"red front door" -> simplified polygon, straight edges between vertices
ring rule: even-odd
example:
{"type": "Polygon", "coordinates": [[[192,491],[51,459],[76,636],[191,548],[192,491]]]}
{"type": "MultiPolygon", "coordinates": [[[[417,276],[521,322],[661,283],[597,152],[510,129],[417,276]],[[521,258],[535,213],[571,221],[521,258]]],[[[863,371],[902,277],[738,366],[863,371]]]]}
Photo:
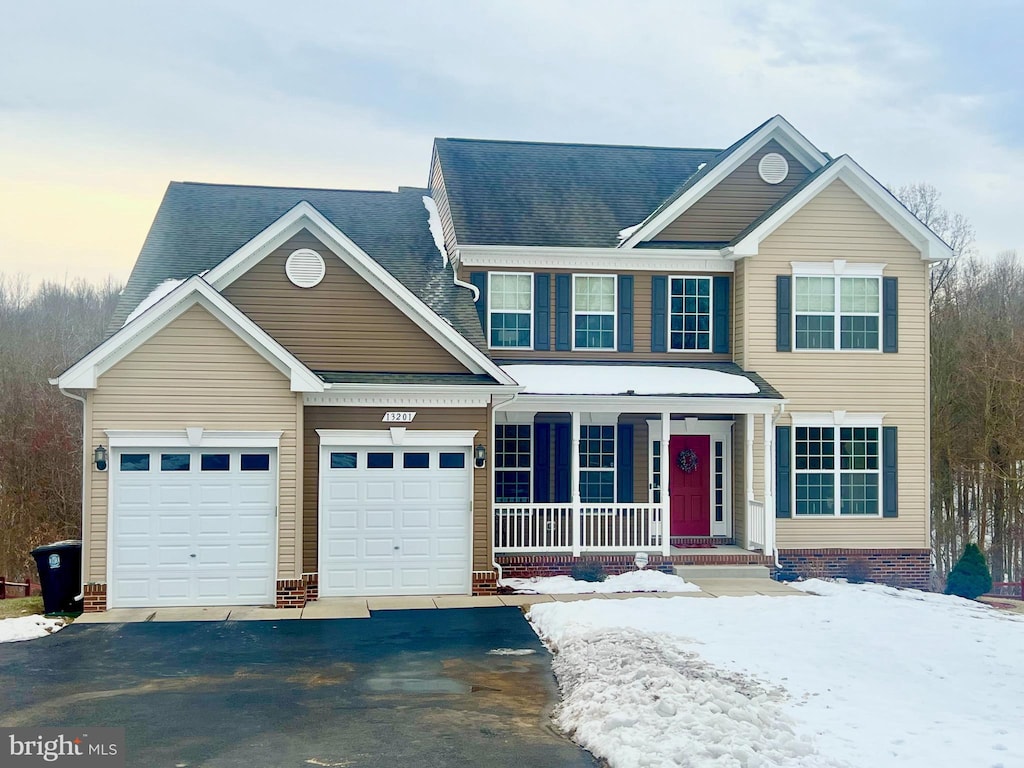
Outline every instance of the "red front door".
{"type": "Polygon", "coordinates": [[[710,536],[710,509],[710,437],[706,435],[671,436],[669,444],[669,456],[670,536],[710,536]],[[696,458],[696,467],[691,471],[685,471],[680,466],[679,456],[686,451],[693,452],[685,454],[690,464],[696,458]]]}

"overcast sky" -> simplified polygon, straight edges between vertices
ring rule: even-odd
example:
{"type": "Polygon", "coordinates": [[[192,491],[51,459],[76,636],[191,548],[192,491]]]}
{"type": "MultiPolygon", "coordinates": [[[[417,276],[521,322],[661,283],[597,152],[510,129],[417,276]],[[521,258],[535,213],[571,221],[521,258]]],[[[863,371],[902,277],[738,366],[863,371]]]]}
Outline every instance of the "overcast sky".
{"type": "Polygon", "coordinates": [[[706,2],[642,0],[540,0],[536,2],[261,2],[49,2],[5,3],[0,51],[0,272],[47,278],[126,279],[169,180],[377,189],[426,184],[432,137],[445,136],[707,147],[725,147],[767,118],[780,112],[820,148],[834,155],[847,153],[887,185],[926,180],[941,189],[944,203],[973,221],[983,255],[1022,246],[1024,139],[1021,97],[1023,6],[1006,1],[706,2]]]}

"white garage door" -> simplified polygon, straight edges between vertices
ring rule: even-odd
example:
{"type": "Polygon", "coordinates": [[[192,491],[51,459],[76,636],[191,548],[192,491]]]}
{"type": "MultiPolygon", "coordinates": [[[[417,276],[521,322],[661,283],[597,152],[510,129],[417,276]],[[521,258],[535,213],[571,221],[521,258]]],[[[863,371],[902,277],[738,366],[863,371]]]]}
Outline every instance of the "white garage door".
{"type": "Polygon", "coordinates": [[[320,535],[320,595],[368,595],[463,594],[470,592],[471,564],[471,473],[467,449],[456,447],[359,448],[323,447],[321,451],[320,535]]]}
{"type": "Polygon", "coordinates": [[[112,505],[109,599],[111,607],[138,607],[255,604],[275,602],[276,484],[276,452],[268,449],[126,449],[114,450],[111,461],[112,505]]]}

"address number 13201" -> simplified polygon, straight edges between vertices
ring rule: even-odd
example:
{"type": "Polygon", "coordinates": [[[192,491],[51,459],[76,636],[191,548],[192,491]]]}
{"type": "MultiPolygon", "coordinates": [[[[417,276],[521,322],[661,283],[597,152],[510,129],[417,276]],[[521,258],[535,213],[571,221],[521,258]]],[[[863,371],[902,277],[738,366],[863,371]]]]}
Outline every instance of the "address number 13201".
{"type": "Polygon", "coordinates": [[[382,421],[385,423],[408,423],[414,420],[416,412],[412,411],[389,411],[384,413],[382,421]]]}

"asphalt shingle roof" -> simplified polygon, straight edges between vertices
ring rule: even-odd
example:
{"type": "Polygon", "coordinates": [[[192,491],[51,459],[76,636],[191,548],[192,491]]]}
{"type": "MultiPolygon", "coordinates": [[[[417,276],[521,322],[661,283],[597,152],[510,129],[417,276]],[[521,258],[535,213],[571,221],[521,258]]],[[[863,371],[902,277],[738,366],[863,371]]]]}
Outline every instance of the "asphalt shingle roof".
{"type": "Polygon", "coordinates": [[[300,202],[307,201],[472,343],[482,349],[486,346],[470,291],[454,285],[450,266],[445,266],[429,232],[427,211],[421,198],[428,190],[401,187],[398,192],[378,192],[228,185],[172,182],[169,186],[112,318],[111,333],[121,327],[129,313],[159,284],[168,279],[180,279],[211,269],[300,202]]]}
{"type": "Polygon", "coordinates": [[[434,145],[440,163],[459,244],[607,247],[617,245],[619,231],[641,223],[695,174],[702,163],[711,164],[722,151],[717,149],[668,148],[633,146],[541,143],[441,138],[434,145]]]}

